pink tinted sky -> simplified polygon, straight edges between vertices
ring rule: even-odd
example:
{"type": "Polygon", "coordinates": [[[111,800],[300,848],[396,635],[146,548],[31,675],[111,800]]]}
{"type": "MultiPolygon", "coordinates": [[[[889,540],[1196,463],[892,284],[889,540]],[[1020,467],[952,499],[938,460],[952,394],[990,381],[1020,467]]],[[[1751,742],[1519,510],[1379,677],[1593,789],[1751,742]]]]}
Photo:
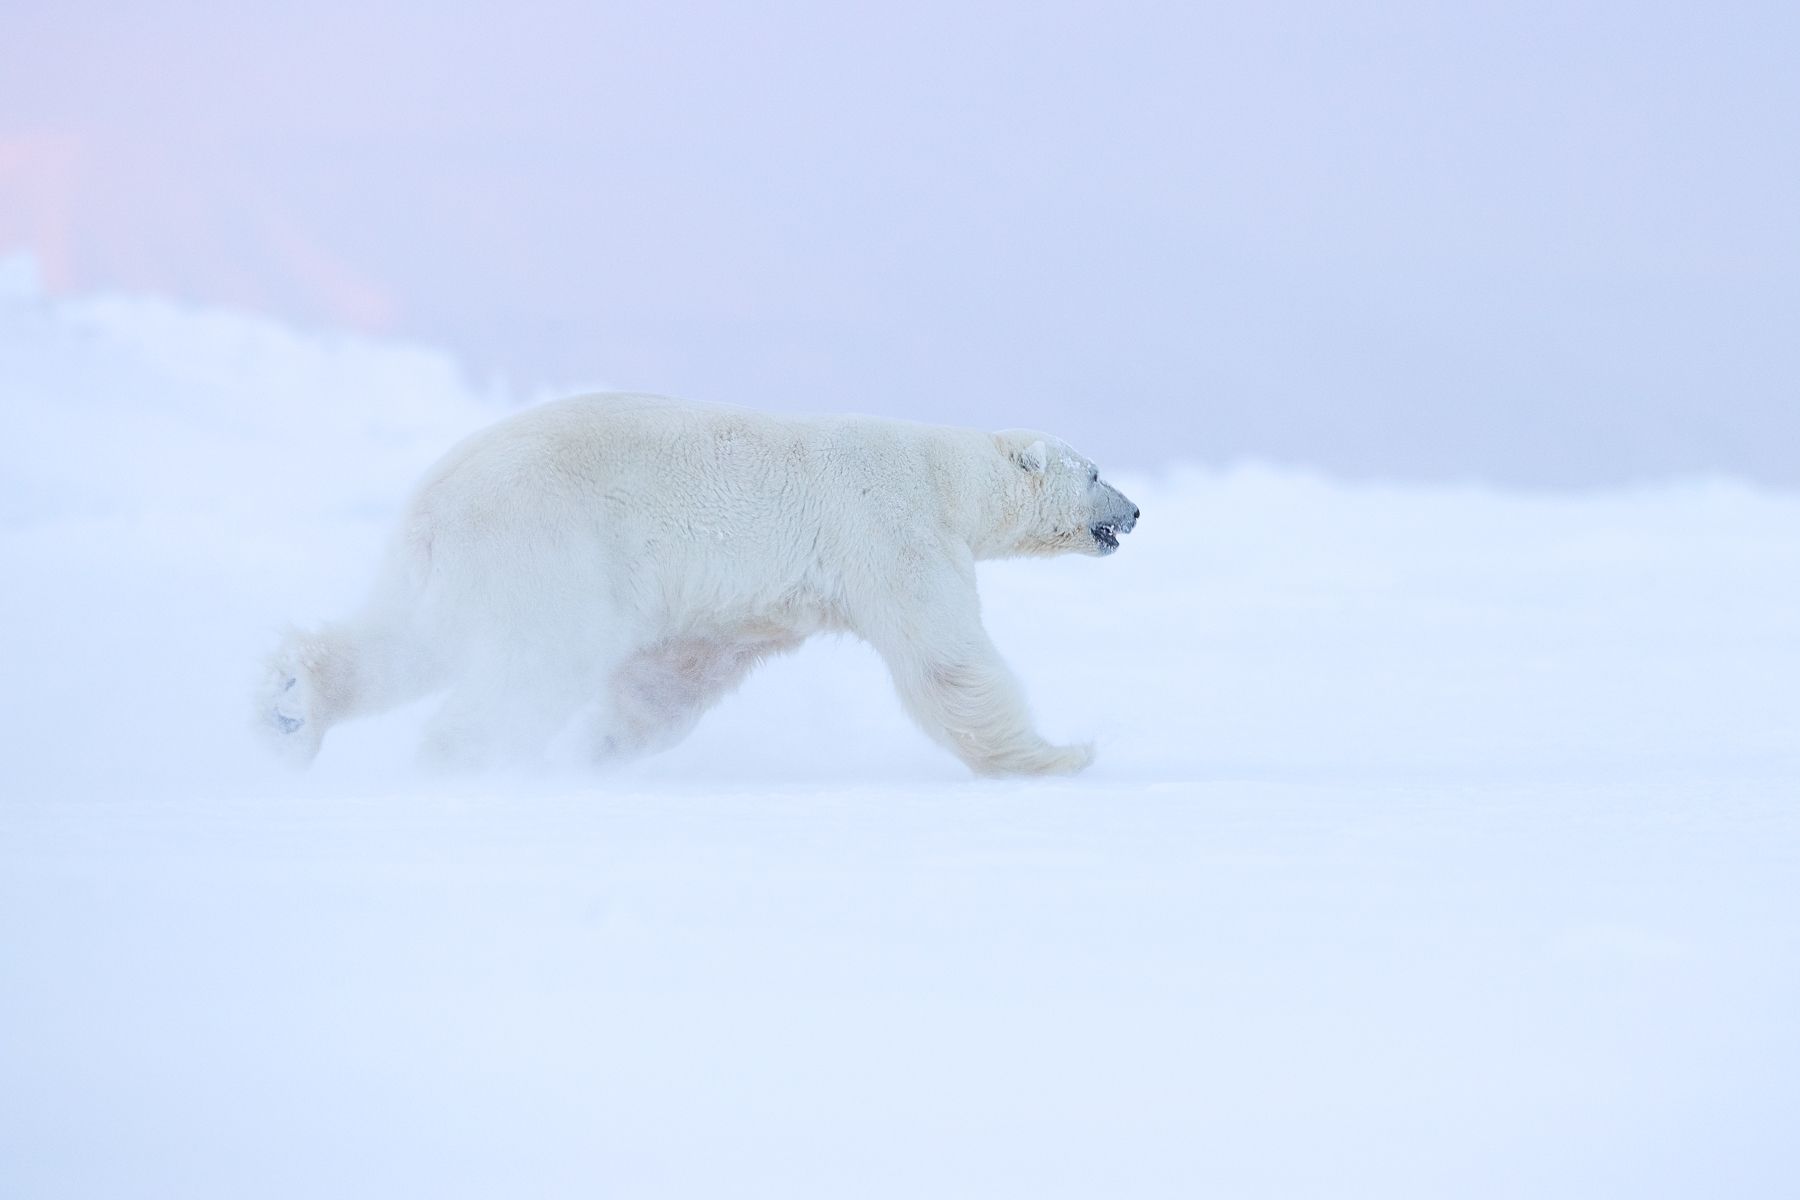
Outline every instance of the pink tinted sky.
{"type": "Polygon", "coordinates": [[[1800,34],[1793,6],[1608,4],[924,5],[273,5],[15,3],[0,11],[0,250],[30,248],[54,289],[129,288],[438,342],[524,383],[607,383],[774,407],[879,411],[928,419],[1049,426],[1115,460],[1269,455],[1365,474],[1573,484],[1713,469],[1800,484],[1791,453],[1800,393],[1800,88],[1790,58],[1800,34]]]}

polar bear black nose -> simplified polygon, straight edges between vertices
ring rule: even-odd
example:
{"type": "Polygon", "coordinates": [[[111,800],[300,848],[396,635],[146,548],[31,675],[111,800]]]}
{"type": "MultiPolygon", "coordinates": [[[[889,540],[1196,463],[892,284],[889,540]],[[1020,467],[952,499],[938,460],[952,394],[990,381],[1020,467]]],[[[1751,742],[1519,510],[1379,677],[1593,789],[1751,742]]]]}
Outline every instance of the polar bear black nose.
{"type": "Polygon", "coordinates": [[[1133,519],[1134,521],[1138,519],[1141,513],[1141,509],[1134,506],[1133,519]]]}

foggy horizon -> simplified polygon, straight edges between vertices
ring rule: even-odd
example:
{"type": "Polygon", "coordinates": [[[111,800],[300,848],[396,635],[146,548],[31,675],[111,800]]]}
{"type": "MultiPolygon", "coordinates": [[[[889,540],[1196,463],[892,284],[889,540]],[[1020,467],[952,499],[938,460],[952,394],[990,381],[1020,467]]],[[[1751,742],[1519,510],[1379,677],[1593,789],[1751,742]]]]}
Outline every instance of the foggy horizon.
{"type": "Polygon", "coordinates": [[[0,254],[30,252],[55,295],[120,289],[431,344],[527,390],[605,385],[785,411],[858,411],[962,424],[1045,427],[1120,467],[1264,458],[1359,477],[1581,487],[1703,473],[1800,486],[1800,345],[1800,87],[1786,61],[1800,18],[1772,4],[1687,12],[1672,6],[1385,7],[1378,15],[1306,3],[1242,12],[998,5],[855,14],[811,3],[766,10],[628,5],[385,11],[26,4],[0,21],[0,254]]]}

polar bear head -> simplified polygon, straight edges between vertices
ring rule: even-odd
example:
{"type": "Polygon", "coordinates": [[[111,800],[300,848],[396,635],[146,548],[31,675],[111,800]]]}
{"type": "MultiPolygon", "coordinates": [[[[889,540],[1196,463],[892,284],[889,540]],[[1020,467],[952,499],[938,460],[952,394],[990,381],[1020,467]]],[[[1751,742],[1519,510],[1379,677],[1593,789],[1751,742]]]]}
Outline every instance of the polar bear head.
{"type": "Polygon", "coordinates": [[[1034,430],[1007,430],[995,435],[996,442],[1015,470],[1006,474],[1011,483],[1008,507],[1021,534],[1012,552],[1023,555],[1050,555],[1072,553],[1106,556],[1119,548],[1119,535],[1132,531],[1140,512],[1137,506],[1100,477],[1096,466],[1061,440],[1034,430]]]}

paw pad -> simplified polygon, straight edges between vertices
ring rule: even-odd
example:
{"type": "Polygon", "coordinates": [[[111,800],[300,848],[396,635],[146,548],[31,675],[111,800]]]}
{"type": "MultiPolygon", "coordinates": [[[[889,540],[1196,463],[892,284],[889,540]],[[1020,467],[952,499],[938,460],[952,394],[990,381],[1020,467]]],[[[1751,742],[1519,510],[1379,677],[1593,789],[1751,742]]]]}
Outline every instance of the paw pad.
{"type": "MultiPolygon", "coordinates": [[[[268,710],[269,723],[283,734],[291,734],[305,726],[305,718],[285,712],[279,702],[268,710]]],[[[297,677],[289,677],[278,687],[278,695],[284,697],[294,690],[298,682],[297,677]]]]}

